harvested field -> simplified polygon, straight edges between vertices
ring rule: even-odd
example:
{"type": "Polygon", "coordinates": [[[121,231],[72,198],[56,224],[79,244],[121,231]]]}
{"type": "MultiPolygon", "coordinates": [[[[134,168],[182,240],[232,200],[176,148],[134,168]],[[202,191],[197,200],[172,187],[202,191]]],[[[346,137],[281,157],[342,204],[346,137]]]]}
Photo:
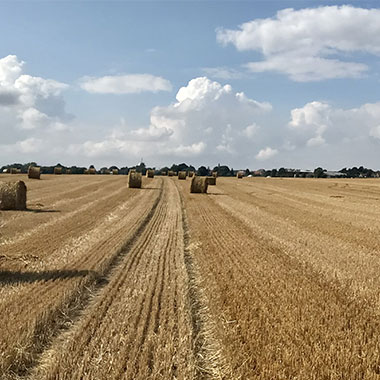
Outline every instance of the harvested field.
{"type": "Polygon", "coordinates": [[[208,194],[190,194],[189,182],[160,177],[152,179],[142,178],[143,189],[127,188],[128,176],[63,176],[45,175],[43,181],[29,180],[26,175],[0,175],[0,181],[23,180],[28,188],[27,211],[0,211],[0,378],[8,380],[20,377],[31,380],[86,379],[332,379],[380,379],[380,300],[378,295],[380,263],[380,180],[313,179],[218,178],[218,185],[209,187],[208,194]]]}

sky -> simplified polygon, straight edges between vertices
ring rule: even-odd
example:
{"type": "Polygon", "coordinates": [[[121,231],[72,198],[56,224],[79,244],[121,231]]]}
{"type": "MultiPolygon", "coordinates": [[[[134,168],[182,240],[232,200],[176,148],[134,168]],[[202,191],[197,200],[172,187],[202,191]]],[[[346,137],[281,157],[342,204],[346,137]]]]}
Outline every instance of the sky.
{"type": "Polygon", "coordinates": [[[331,170],[360,165],[380,170],[380,7],[378,1],[237,1],[180,1],[0,1],[0,165],[35,161],[41,165],[120,166],[133,166],[143,160],[147,166],[158,167],[184,162],[197,166],[227,165],[236,169],[250,169],[283,167],[310,169],[320,166],[331,170]]]}

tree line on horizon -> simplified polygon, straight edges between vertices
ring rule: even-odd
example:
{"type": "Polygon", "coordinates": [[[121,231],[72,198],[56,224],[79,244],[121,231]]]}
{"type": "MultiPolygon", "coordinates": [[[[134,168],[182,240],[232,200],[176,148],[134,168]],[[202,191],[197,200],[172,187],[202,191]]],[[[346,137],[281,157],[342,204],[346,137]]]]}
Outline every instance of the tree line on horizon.
{"type": "MultiPolygon", "coordinates": [[[[215,172],[221,177],[231,177],[236,176],[237,172],[244,171],[246,176],[277,177],[310,177],[321,178],[333,176],[329,171],[320,167],[313,170],[303,171],[298,169],[286,168],[282,167],[278,169],[276,168],[268,170],[264,169],[254,170],[247,169],[243,170],[235,170],[225,165],[218,165],[212,168],[201,165],[197,170],[194,166],[185,163],[177,164],[173,164],[169,167],[165,166],[161,168],[152,167],[148,167],[143,162],[134,166],[116,167],[118,166],[103,167],[96,171],[99,174],[108,174],[116,169],[120,175],[127,175],[131,169],[146,175],[147,169],[154,170],[157,175],[171,171],[175,172],[184,171],[188,172],[191,171],[201,176],[207,176],[215,172]]],[[[380,176],[380,171],[376,171],[360,166],[361,167],[344,168],[334,173],[341,173],[341,176],[352,178],[371,178],[380,176]]],[[[49,166],[40,166],[41,170],[42,174],[54,174],[54,167],[62,167],[63,174],[69,168],[72,174],[84,174],[87,169],[92,168],[96,169],[94,165],[90,165],[89,168],[81,166],[65,166],[59,163],[57,165],[49,166]]],[[[23,163],[16,163],[5,165],[0,168],[1,173],[8,171],[12,168],[19,169],[21,173],[27,173],[29,166],[39,166],[36,162],[23,163]]]]}

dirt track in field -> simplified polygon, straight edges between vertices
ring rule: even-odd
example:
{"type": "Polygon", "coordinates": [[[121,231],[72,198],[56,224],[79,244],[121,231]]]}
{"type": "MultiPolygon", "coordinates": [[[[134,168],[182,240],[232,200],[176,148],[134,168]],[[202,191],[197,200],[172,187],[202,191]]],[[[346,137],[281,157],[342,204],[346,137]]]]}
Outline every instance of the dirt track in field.
{"type": "MultiPolygon", "coordinates": [[[[379,278],[380,184],[379,180],[239,179],[217,178],[217,186],[209,186],[209,194],[189,194],[190,183],[172,178],[144,179],[143,190],[126,188],[126,176],[45,176],[45,180],[28,182],[28,212],[0,212],[0,378],[15,379],[18,375],[31,379],[196,379],[380,379],[380,317],[379,278]]],[[[19,177],[1,176],[1,180],[19,177]]]]}

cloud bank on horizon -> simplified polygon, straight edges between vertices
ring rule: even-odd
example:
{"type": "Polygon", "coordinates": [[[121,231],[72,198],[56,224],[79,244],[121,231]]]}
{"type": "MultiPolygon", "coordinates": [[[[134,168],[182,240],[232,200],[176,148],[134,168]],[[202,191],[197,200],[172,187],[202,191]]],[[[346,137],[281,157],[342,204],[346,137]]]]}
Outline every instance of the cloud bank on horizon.
{"type": "MultiPolygon", "coordinates": [[[[65,97],[69,90],[82,91],[90,104],[92,96],[144,96],[148,93],[158,97],[160,93],[170,93],[174,87],[169,79],[147,73],[121,74],[101,76],[85,76],[70,84],[25,73],[25,63],[14,54],[0,59],[0,163],[36,161],[45,164],[112,165],[134,165],[142,156],[148,165],[159,166],[182,162],[197,165],[227,164],[236,168],[280,167],[313,167],[321,165],[337,168],[358,164],[357,160],[363,155],[369,164],[376,165],[380,139],[380,101],[361,104],[350,108],[339,107],[328,100],[316,99],[296,105],[279,118],[274,117],[279,107],[269,99],[254,99],[230,83],[242,78],[243,72],[227,66],[200,68],[200,76],[186,79],[168,104],[151,108],[148,123],[142,126],[128,125],[121,116],[118,124],[104,122],[91,134],[91,127],[67,110],[65,97]]],[[[312,82],[343,78],[360,78],[371,73],[371,66],[360,61],[357,54],[366,54],[378,58],[380,54],[380,10],[357,8],[350,6],[326,6],[299,10],[287,9],[280,11],[272,18],[255,19],[232,29],[219,28],[216,33],[217,40],[222,46],[233,45],[240,52],[260,53],[264,59],[244,63],[249,72],[262,73],[277,72],[296,82],[312,82]]]]}

